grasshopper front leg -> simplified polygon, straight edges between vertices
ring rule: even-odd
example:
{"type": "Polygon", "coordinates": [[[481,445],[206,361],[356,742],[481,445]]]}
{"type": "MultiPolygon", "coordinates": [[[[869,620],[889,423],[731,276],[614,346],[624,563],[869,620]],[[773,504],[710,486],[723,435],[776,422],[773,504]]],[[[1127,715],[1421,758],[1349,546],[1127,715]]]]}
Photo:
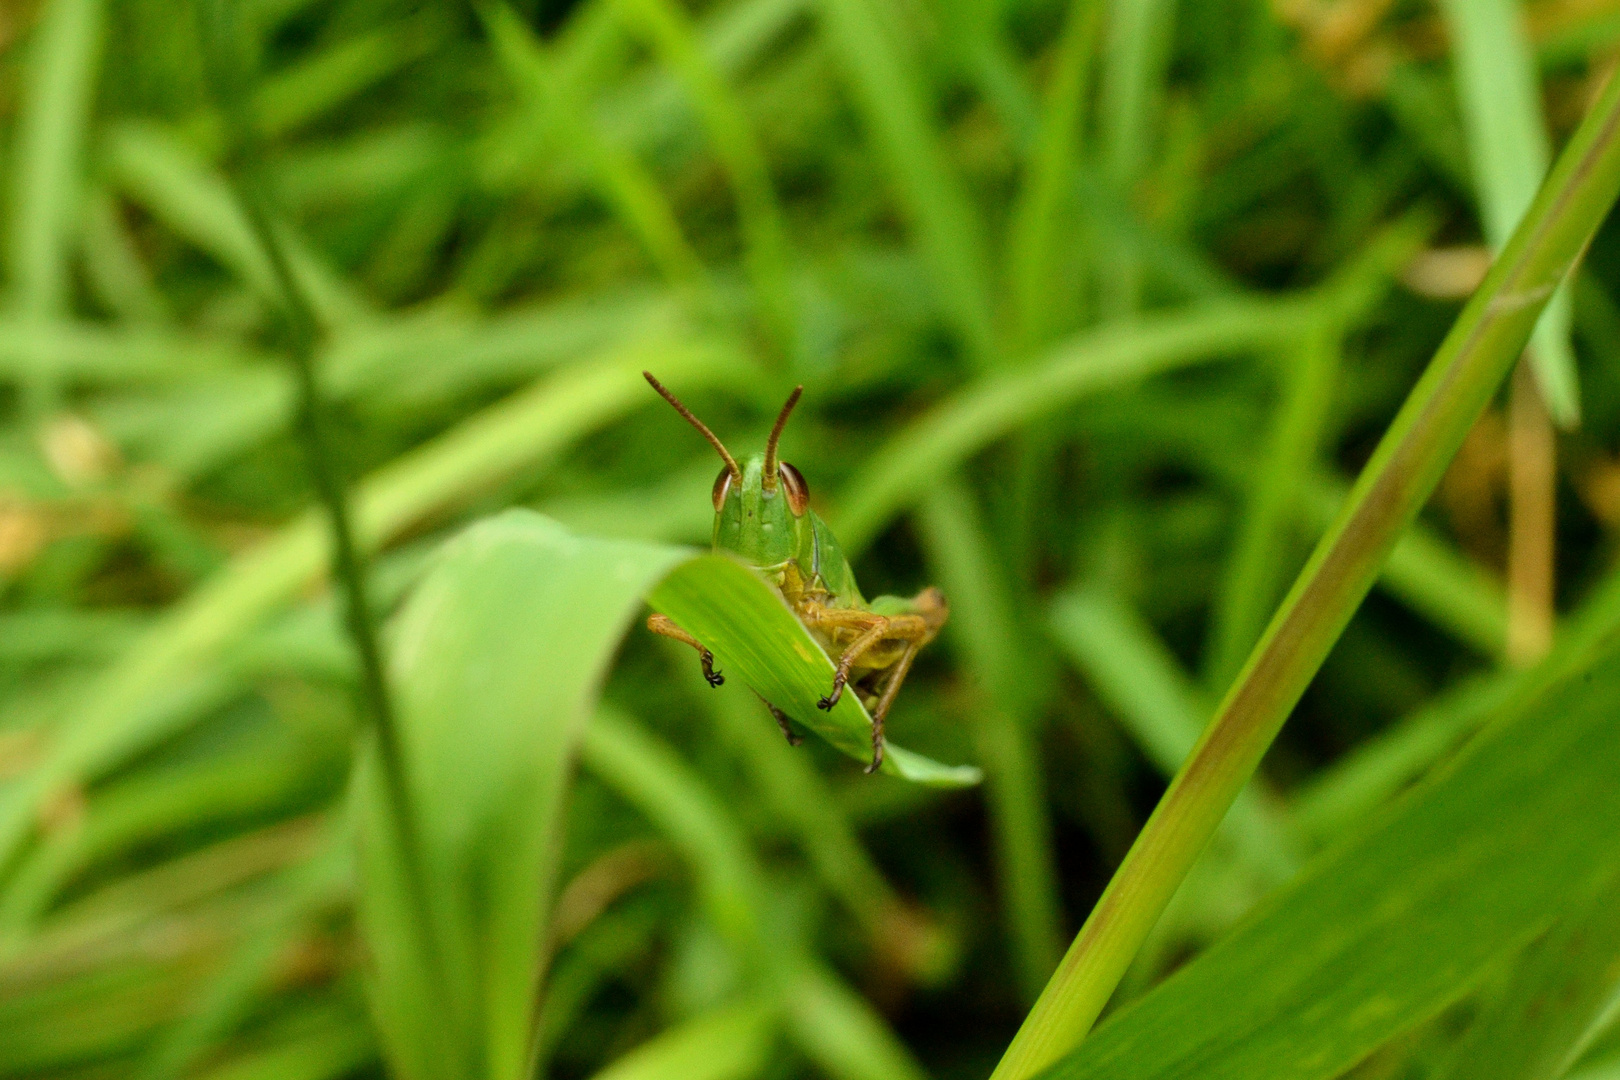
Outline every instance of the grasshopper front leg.
{"type": "Polygon", "coordinates": [[[713,668],[713,654],[695,638],[666,616],[659,614],[652,614],[647,621],[648,629],[654,633],[685,643],[693,648],[698,652],[704,678],[712,688],[717,688],[724,684],[724,676],[713,668]]]}

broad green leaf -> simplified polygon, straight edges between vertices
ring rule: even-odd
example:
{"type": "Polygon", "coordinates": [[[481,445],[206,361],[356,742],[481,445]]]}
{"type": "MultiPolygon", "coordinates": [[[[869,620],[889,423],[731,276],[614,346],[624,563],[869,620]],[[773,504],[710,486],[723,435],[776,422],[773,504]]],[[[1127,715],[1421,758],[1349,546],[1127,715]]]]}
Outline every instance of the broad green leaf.
{"type": "Polygon", "coordinates": [[[677,547],[578,538],[533,512],[512,511],[471,527],[451,543],[402,611],[393,641],[392,670],[412,827],[405,831],[394,818],[374,745],[358,766],[354,805],[361,849],[360,918],[373,960],[373,1003],[387,1058],[400,1076],[414,1080],[447,1077],[521,1078],[527,1075],[553,875],[576,747],[611,659],[649,586],[691,554],[677,547]],[[416,851],[402,847],[414,833],[416,851]]]}
{"type": "Polygon", "coordinates": [[[1337,1076],[1390,1038],[1426,1020],[1476,987],[1490,971],[1550,924],[1572,895],[1592,888],[1620,870],[1620,786],[1614,783],[1613,764],[1620,752],[1620,726],[1612,721],[1620,698],[1620,671],[1610,650],[1598,663],[1507,713],[1445,771],[1310,869],[1252,921],[1105,1024],[1073,1053],[1043,1075],[1054,1080],[1139,1080],[1176,1077],[1312,1080],[1337,1076]]]}
{"type": "MultiPolygon", "coordinates": [[[[373,959],[375,1009],[387,1056],[400,1075],[415,1080],[465,1076],[522,1077],[529,1063],[546,936],[546,910],[574,754],[607,668],[646,596],[712,646],[723,663],[809,727],[863,761],[868,754],[870,722],[851,695],[824,720],[814,704],[832,678],[832,665],[771,586],[750,569],[730,559],[666,545],[578,537],[532,511],[511,511],[471,527],[448,545],[400,614],[393,643],[393,671],[405,772],[408,829],[396,819],[375,746],[369,747],[358,770],[354,804],[361,844],[361,918],[373,959]]],[[[732,870],[705,878],[731,921],[757,925],[750,874],[734,858],[732,870]]],[[[977,780],[974,768],[951,769],[893,747],[888,771],[920,782],[959,785],[977,780]]],[[[654,785],[667,782],[666,770],[636,768],[629,771],[654,785]]]]}

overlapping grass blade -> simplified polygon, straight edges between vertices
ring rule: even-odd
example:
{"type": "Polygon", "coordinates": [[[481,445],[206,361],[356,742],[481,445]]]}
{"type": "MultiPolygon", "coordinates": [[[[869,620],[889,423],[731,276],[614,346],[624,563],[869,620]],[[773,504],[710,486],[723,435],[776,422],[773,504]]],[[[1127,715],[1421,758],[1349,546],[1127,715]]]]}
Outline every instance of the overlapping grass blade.
{"type": "Polygon", "coordinates": [[[1613,663],[1612,629],[1619,592],[1612,581],[1589,619],[1612,630],[1594,657],[1589,642],[1571,642],[1539,672],[1538,683],[1563,674],[1553,687],[1522,695],[1460,759],[1291,885],[1258,917],[1103,1026],[1072,1055],[1040,1075],[1067,1080],[1106,1076],[1114,1080],[1171,1075],[1191,1068],[1204,1078],[1335,1077],[1389,1038],[1424,1021],[1465,994],[1560,915],[1573,895],[1580,895],[1620,874],[1620,849],[1610,822],[1620,810],[1620,790],[1609,781],[1604,764],[1620,749],[1620,731],[1609,719],[1620,691],[1613,663]]]}
{"type": "Polygon", "coordinates": [[[1613,81],[1591,109],[1510,244],[1460,317],[1365,468],[1345,511],[1318,547],[1194,751],[1145,827],[1055,976],[997,1069],[997,1080],[1020,1080],[1043,1069],[1085,1037],[1139,947],[1370,587],[1390,549],[1431,492],[1445,466],[1521,351],[1547,299],[1570,272],[1620,192],[1620,81],[1613,81]]]}
{"type": "MultiPolygon", "coordinates": [[[[1541,104],[1538,72],[1520,6],[1512,0],[1448,0],[1442,5],[1451,35],[1457,88],[1486,239],[1495,250],[1504,247],[1530,205],[1548,169],[1551,153],[1541,104]]],[[[1579,383],[1570,337],[1572,313],[1568,288],[1561,288],[1548,304],[1535,331],[1530,359],[1549,411],[1563,427],[1573,426],[1580,417],[1579,383]]]]}

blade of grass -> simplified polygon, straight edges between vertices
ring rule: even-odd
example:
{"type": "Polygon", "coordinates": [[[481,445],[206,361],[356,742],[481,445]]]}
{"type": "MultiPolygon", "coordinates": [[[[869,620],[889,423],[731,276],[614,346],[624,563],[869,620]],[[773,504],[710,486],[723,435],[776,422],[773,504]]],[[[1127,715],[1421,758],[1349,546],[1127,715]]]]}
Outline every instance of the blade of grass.
{"type": "Polygon", "coordinates": [[[104,16],[103,0],[53,0],[43,5],[33,31],[11,153],[14,185],[11,203],[8,262],[13,309],[28,318],[42,318],[66,313],[70,301],[69,256],[78,209],[82,163],[100,62],[104,16]]]}
{"type": "Polygon", "coordinates": [[[314,858],[281,874],[283,909],[242,943],[216,976],[206,984],[183,1020],[168,1031],[146,1055],[136,1080],[176,1080],[238,1028],[273,991],[277,966],[315,918],[351,898],[353,869],[348,836],[335,832],[321,853],[314,858]]]}
{"type": "Polygon", "coordinates": [[[276,1046],[240,1055],[196,1074],[199,1080],[334,1080],[354,1073],[375,1060],[375,1049],[370,1032],[348,1016],[340,1016],[313,1033],[303,1033],[276,1046]]]}
{"type": "MultiPolygon", "coordinates": [[[[106,137],[105,149],[113,183],[182,237],[196,244],[273,306],[280,303],[280,288],[271,258],[228,183],[171,134],[152,123],[125,122],[114,127],[106,137]]],[[[362,300],[285,224],[279,221],[273,225],[300,288],[307,292],[325,328],[361,319],[367,307],[362,300]]]]}
{"type": "Polygon", "coordinates": [[[1342,345],[1322,329],[1279,357],[1281,385],[1268,447],[1248,494],[1247,504],[1216,597],[1203,676],[1206,684],[1218,693],[1226,689],[1265,626],[1280,591],[1289,562],[1288,522],[1302,478],[1309,472],[1317,457],[1339,367],[1342,345]]]}
{"type": "Polygon", "coordinates": [[[782,216],[762,151],[736,95],[707,56],[685,11],[671,0],[613,0],[627,27],[642,34],[679,78],[707,126],[711,141],[730,175],[746,245],[745,262],[766,324],[784,355],[797,356],[800,331],[788,267],[790,252],[782,216]]]}
{"type": "MultiPolygon", "coordinates": [[[[1165,645],[1133,609],[1094,586],[1062,594],[1054,600],[1049,621],[1053,636],[1066,650],[1145,755],[1165,776],[1173,776],[1189,756],[1208,720],[1211,708],[1165,645]]],[[[1220,828],[1232,837],[1233,847],[1262,881],[1274,884],[1288,879],[1299,865],[1287,819],[1281,814],[1282,801],[1262,779],[1254,779],[1234,801],[1220,828]]]]}
{"type": "Polygon", "coordinates": [[[1018,326],[1018,343],[1021,351],[1033,350],[1050,338],[1051,305],[1053,298],[1054,250],[1063,207],[1072,191],[1081,138],[1081,124],[1103,7],[1101,0],[1071,0],[1044,102],[1035,150],[1025,169],[1009,223],[1008,274],[1018,326]]]}
{"type": "Polygon", "coordinates": [[[572,155],[589,165],[600,196],[637,238],[668,282],[678,287],[699,288],[706,284],[708,273],[684,233],[670,203],[655,182],[629,152],[609,144],[596,130],[592,113],[570,82],[556,77],[553,61],[543,43],[502,3],[484,5],[478,9],[502,67],[526,97],[529,107],[546,117],[555,137],[572,155]]]}
{"type": "MultiPolygon", "coordinates": [[[[401,858],[420,920],[427,920],[429,895],[408,783],[401,733],[384,672],[384,660],[368,594],[366,558],[356,541],[347,476],[336,455],[330,420],[317,381],[315,360],[320,332],[317,310],[303,283],[297,279],[287,250],[272,220],[273,206],[260,180],[262,144],[248,107],[255,73],[246,65],[236,0],[201,0],[197,8],[205,67],[224,115],[236,171],[230,178],[258,247],[265,257],[288,334],[287,356],[296,394],[296,428],[314,493],[323,506],[332,578],[342,597],[343,623],[358,660],[360,697],[375,741],[392,814],[400,833],[401,858]]],[[[436,964],[431,938],[422,940],[430,969],[436,964]]]]}
{"type": "MultiPolygon", "coordinates": [[[[1551,155],[1542,113],[1535,60],[1517,0],[1446,0],[1441,4],[1452,38],[1456,84],[1486,237],[1493,249],[1502,250],[1530,205],[1546,175],[1551,155]]],[[[1579,422],[1580,402],[1578,379],[1570,339],[1572,308],[1568,288],[1561,288],[1548,303],[1535,332],[1530,357],[1546,405],[1561,427],[1572,427],[1579,422]]]]}
{"type": "Polygon", "coordinates": [[[158,289],[122,218],[120,209],[104,187],[96,186],[86,196],[81,240],[86,276],[95,297],[125,323],[156,325],[168,321],[168,303],[158,289]]]}
{"type": "Polygon", "coordinates": [[[582,540],[532,512],[515,510],[478,523],[447,544],[402,610],[394,635],[390,679],[398,704],[399,759],[408,788],[405,800],[390,795],[375,741],[358,757],[351,796],[360,854],[359,916],[373,966],[369,990],[388,1060],[400,1074],[418,1078],[520,1080],[532,1074],[535,1017],[548,942],[549,922],[574,759],[608,666],[650,586],[693,554],[685,549],[627,541],[582,540]],[[418,815],[409,831],[393,818],[400,811],[418,815]],[[411,881],[414,842],[421,887],[411,881]]]}
{"type": "Polygon", "coordinates": [[[359,95],[427,53],[435,44],[423,23],[408,23],[361,33],[299,60],[296,64],[265,77],[253,92],[253,110],[260,129],[266,138],[284,136],[359,95]]]}
{"type": "Polygon", "coordinates": [[[1584,1036],[1613,1000],[1616,985],[1620,983],[1620,921],[1614,914],[1620,907],[1620,872],[1595,889],[1575,893],[1559,921],[1527,949],[1514,965],[1506,986],[1475,1020],[1441,1077],[1447,1080],[1560,1080],[1579,1051],[1584,1036]]]}
{"type": "Polygon", "coordinates": [[[1038,739],[1039,699],[1027,689],[1041,678],[1029,669],[1038,662],[1034,646],[1026,642],[997,576],[996,561],[972,496],[958,480],[949,479],[937,485],[916,510],[915,520],[927,560],[953,608],[944,635],[964,660],[978,692],[974,707],[977,749],[986,772],[986,801],[990,813],[997,873],[1006,913],[1005,931],[1012,944],[1015,974],[1026,1003],[1035,1000],[1062,952],[1056,867],[1038,739]]]}
{"type": "MultiPolygon", "coordinates": [[[[1108,177],[1118,192],[1129,200],[1152,154],[1174,24],[1175,0],[1111,0],[1099,105],[1099,147],[1108,177]]],[[[1129,248],[1112,250],[1096,269],[1106,317],[1129,318],[1141,304],[1141,269],[1139,256],[1129,248]]]]}
{"type": "Polygon", "coordinates": [[[775,1009],[755,1002],[718,1008],[663,1032],[641,1044],[593,1076],[595,1080],[747,1080],[761,1073],[768,1062],[780,1020],[775,1009]]]}
{"type": "MultiPolygon", "coordinates": [[[[705,694],[715,720],[777,821],[785,823],[805,856],[828,889],[860,924],[874,949],[891,957],[898,969],[924,980],[937,974],[945,947],[934,928],[907,907],[882,873],[842,811],[828,785],[804,753],[796,753],[772,726],[761,722],[761,705],[752,695],[723,689],[719,694],[705,694]]],[[[688,656],[681,656],[681,672],[687,672],[688,656]]],[[[704,485],[711,483],[706,463],[704,485]]]]}
{"type": "Polygon", "coordinates": [[[693,869],[711,919],[750,967],[786,1018],[786,1030],[803,1051],[837,1080],[921,1080],[925,1074],[880,1017],[796,941],[764,937],[765,876],[737,823],[716,796],[664,742],[621,714],[600,709],[586,732],[582,763],[664,832],[693,869]]]}
{"type": "Polygon", "coordinates": [[[1611,824],[1620,802],[1609,765],[1620,746],[1620,729],[1611,721],[1620,690],[1612,633],[1620,591],[1610,579],[1599,602],[1611,631],[1597,646],[1558,653],[1453,764],[1335,848],[1233,935],[1212,947],[1139,1002],[1127,1006],[1046,1076],[1053,1080],[1137,1080],[1183,1074],[1215,1080],[1328,1080],[1343,1074],[1395,1036],[1419,1027],[1484,983],[1579,899],[1620,876],[1620,844],[1611,824]]]}
{"type": "MultiPolygon", "coordinates": [[[[1484,655],[1495,658],[1504,655],[1507,635],[1506,602],[1502,586],[1490,573],[1472,561],[1421,522],[1415,522],[1404,531],[1382,567],[1380,581],[1385,590],[1484,655]]],[[[1315,537],[1326,532],[1347,503],[1347,491],[1339,482],[1319,472],[1307,478],[1300,490],[1296,510],[1301,524],[1315,537]]]]}
{"type": "Polygon", "coordinates": [[[893,518],[978,450],[1035,419],[1049,415],[1083,397],[1170,370],[1257,349],[1271,348],[1296,337],[1321,316],[1318,305],[1299,297],[1281,301],[1232,301],[1081,335],[1057,345],[1038,362],[1018,371],[985,377],[958,392],[903,428],[875,451],[846,487],[849,492],[834,517],[841,541],[851,555],[864,549],[893,518]]]}
{"type": "Polygon", "coordinates": [[[1521,363],[1522,370],[1510,380],[1508,411],[1508,474],[1509,514],[1507,571],[1508,595],[1508,626],[1505,657],[1520,666],[1536,662],[1551,646],[1556,618],[1555,595],[1557,452],[1556,431],[1531,366],[1521,363]]]}
{"type": "Polygon", "coordinates": [[[1389,551],[1431,491],[1469,429],[1519,355],[1547,299],[1568,274],[1620,192],[1620,80],[1613,80],[1589,112],[1515,236],[1461,315],[1364,469],[1341,516],[1319,545],[1189,759],[1158,806],[994,1074],[996,1080],[1021,1080],[1052,1063],[1084,1038],[1139,947],[1371,585],[1389,551]]]}
{"type": "Polygon", "coordinates": [[[977,214],[947,161],[935,135],[931,102],[905,52],[868,0],[818,0],[823,28],[841,65],[857,107],[935,279],[943,312],[973,365],[981,372],[993,366],[996,353],[986,257],[977,214]]]}

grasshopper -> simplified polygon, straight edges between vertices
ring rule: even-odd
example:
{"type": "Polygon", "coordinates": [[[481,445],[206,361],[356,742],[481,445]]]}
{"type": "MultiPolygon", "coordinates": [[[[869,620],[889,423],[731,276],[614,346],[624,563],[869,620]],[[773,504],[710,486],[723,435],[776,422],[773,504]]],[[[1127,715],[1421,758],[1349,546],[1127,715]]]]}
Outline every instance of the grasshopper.
{"type": "MultiPolygon", "coordinates": [[[[829,654],[838,656],[832,686],[817,707],[831,711],[848,686],[855,688],[872,719],[872,757],[867,773],[878,770],[884,755],[884,720],[919,651],[937,635],[950,614],[943,593],[931,586],[910,599],[883,595],[866,602],[832,530],[808,507],[809,488],[800,471],[778,457],[778,441],[804,387],[795,387],[774,423],[764,451],[739,465],[718,437],[649,372],[642,372],[651,386],[716,449],[724,463],[711,491],[715,515],[712,538],[713,551],[730,553],[756,568],[777,588],[785,602],[829,654]]],[[[697,650],[704,677],[712,688],[724,683],[708,648],[666,616],[656,613],[647,620],[650,631],[682,642],[697,650]]],[[[781,709],[764,702],[792,745],[801,742],[781,709]]]]}

